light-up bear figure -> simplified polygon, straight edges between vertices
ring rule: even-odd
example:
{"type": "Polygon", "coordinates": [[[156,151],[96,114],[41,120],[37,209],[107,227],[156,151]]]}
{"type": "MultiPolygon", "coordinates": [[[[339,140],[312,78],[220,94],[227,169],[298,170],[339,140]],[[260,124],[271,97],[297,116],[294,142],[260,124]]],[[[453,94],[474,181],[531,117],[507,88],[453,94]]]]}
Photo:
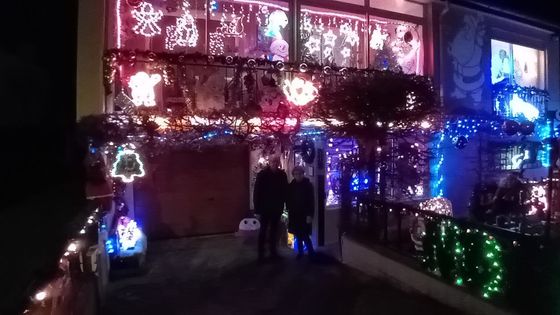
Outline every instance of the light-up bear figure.
{"type": "Polygon", "coordinates": [[[275,10],[269,15],[268,20],[268,24],[266,29],[265,36],[270,37],[277,39],[283,39],[281,32],[281,29],[285,29],[288,24],[288,18],[285,12],[281,10],[275,10]]]}
{"type": "Polygon", "coordinates": [[[157,74],[148,75],[146,72],[140,71],[131,77],[129,82],[129,86],[131,90],[132,102],[137,106],[156,106],[155,97],[154,86],[161,81],[161,75],[157,74]]]}

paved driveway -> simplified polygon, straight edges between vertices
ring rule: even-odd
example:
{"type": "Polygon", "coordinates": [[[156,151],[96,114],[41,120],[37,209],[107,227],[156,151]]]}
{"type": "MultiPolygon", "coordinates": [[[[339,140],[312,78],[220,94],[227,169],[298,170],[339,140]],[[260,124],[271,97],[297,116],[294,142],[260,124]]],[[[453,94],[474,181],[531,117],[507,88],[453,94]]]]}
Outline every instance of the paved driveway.
{"type": "Polygon", "coordinates": [[[148,247],[148,270],[142,275],[120,277],[111,283],[104,314],[113,315],[121,314],[194,315],[247,315],[260,314],[275,315],[306,314],[328,315],[415,314],[457,314],[457,312],[423,296],[403,292],[382,281],[360,273],[324,256],[315,264],[306,260],[296,261],[294,253],[287,249],[282,252],[285,258],[280,262],[271,262],[260,266],[256,261],[255,246],[246,244],[234,235],[216,237],[181,239],[153,242],[148,247]]]}

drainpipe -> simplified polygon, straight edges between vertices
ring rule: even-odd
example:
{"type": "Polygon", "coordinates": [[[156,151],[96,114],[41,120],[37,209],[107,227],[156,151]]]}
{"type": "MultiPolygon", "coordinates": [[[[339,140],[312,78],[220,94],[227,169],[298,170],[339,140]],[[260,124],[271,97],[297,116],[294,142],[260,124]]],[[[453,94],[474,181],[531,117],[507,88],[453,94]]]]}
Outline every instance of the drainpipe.
{"type": "Polygon", "coordinates": [[[445,9],[440,12],[438,21],[439,35],[439,58],[438,62],[439,70],[439,78],[438,82],[440,91],[440,101],[442,105],[444,104],[443,99],[444,101],[444,91],[442,82],[443,82],[444,75],[443,58],[445,50],[443,40],[443,25],[442,20],[444,16],[448,13],[449,9],[449,2],[445,0],[445,9]]]}

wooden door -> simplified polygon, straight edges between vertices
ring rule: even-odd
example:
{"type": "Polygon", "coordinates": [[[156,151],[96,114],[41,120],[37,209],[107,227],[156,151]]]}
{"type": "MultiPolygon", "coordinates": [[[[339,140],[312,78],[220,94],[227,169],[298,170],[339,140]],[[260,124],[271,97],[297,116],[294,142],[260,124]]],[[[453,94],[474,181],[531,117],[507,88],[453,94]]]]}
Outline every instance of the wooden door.
{"type": "Polygon", "coordinates": [[[160,159],[155,163],[148,165],[147,177],[135,186],[135,207],[136,215],[150,238],[163,238],[213,234],[233,232],[237,230],[239,222],[249,211],[249,152],[246,146],[223,146],[208,148],[201,152],[191,151],[174,152],[160,159]]]}

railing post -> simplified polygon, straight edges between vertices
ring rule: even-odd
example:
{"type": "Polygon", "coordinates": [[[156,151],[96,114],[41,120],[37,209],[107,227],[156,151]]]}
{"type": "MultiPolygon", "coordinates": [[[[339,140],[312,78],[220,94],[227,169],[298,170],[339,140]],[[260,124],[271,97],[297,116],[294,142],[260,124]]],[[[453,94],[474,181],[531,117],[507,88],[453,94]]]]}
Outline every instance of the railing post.
{"type": "Polygon", "coordinates": [[[401,210],[399,209],[396,210],[397,220],[397,234],[398,232],[397,239],[397,245],[399,249],[401,248],[402,236],[402,223],[401,210]]]}
{"type": "Polygon", "coordinates": [[[388,212],[389,214],[387,207],[385,203],[383,203],[382,206],[382,210],[384,214],[383,221],[384,219],[384,242],[387,243],[388,243],[388,212]]]}

